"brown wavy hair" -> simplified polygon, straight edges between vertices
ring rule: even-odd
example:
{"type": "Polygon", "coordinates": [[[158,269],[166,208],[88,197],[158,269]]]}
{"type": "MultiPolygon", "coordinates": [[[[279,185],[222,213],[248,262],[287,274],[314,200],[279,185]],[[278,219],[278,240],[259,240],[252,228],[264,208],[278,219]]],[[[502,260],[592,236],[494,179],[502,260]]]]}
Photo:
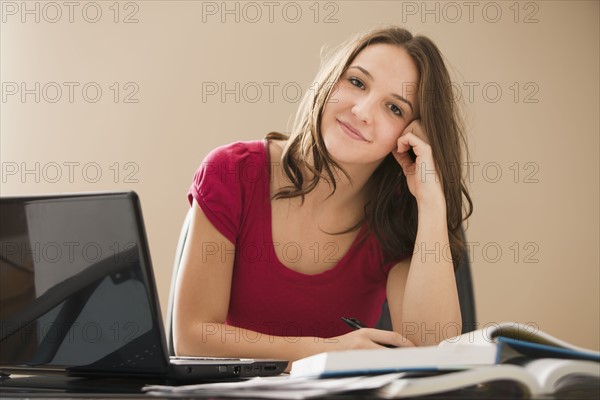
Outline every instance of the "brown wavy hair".
{"type": "MultiPolygon", "coordinates": [[[[405,49],[416,64],[420,76],[417,92],[421,124],[428,136],[439,177],[444,191],[447,208],[447,221],[452,259],[456,268],[465,249],[465,242],[461,224],[471,215],[473,206],[463,175],[463,155],[468,156],[463,123],[452,92],[450,77],[442,56],[435,44],[427,36],[413,35],[408,31],[395,25],[370,30],[352,37],[324,58],[315,80],[317,91],[307,91],[302,100],[289,136],[274,132],[268,134],[266,139],[290,139],[282,157],[282,168],[291,185],[282,188],[274,195],[274,199],[301,197],[315,189],[320,180],[324,179],[331,184],[333,194],[336,189],[336,170],[348,175],[330,156],[323,141],[321,131],[321,119],[325,105],[332,93],[335,85],[360,51],[372,44],[391,44],[405,49]],[[302,170],[310,172],[310,178],[306,180],[302,170]]],[[[364,216],[358,223],[341,233],[345,233],[359,229],[366,221],[369,232],[374,232],[382,247],[386,262],[401,260],[411,255],[415,246],[418,213],[416,201],[408,189],[406,178],[394,157],[390,153],[381,163],[368,181],[369,196],[364,208],[364,216]]]]}

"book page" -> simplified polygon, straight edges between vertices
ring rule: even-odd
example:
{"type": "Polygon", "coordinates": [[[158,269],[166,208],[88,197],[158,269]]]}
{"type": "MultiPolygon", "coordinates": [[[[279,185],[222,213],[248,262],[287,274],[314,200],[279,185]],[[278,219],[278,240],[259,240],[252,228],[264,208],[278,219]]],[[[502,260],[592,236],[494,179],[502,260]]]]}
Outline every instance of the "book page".
{"type": "Polygon", "coordinates": [[[150,385],[143,388],[144,392],[151,395],[167,397],[172,396],[234,397],[245,398],[276,399],[301,399],[327,395],[335,393],[370,390],[377,389],[396,380],[404,375],[403,373],[393,373],[381,375],[326,379],[302,378],[296,378],[285,375],[270,377],[260,377],[242,381],[211,383],[178,386],[150,385]]]}
{"type": "Polygon", "coordinates": [[[482,384],[494,382],[502,382],[504,387],[507,382],[511,382],[520,387],[526,394],[533,395],[541,392],[541,388],[535,378],[523,368],[515,365],[498,365],[494,366],[488,366],[478,367],[463,371],[428,377],[412,378],[402,378],[384,387],[377,391],[377,395],[384,398],[399,398],[428,395],[457,391],[461,389],[472,388],[482,384]]]}
{"type": "Polygon", "coordinates": [[[544,393],[554,393],[560,387],[564,388],[577,386],[577,384],[582,382],[582,379],[573,379],[584,377],[595,378],[595,381],[599,383],[598,387],[600,387],[600,363],[592,361],[578,360],[556,359],[545,358],[528,361],[525,365],[525,369],[535,377],[544,393]]]}
{"type": "Polygon", "coordinates": [[[537,324],[533,323],[524,324],[515,322],[503,322],[496,324],[490,324],[485,326],[481,329],[463,334],[462,335],[447,339],[441,342],[439,346],[443,346],[451,344],[468,345],[476,344],[481,345],[497,343],[497,337],[504,337],[534,343],[564,348],[593,355],[597,357],[600,356],[600,352],[598,352],[580,347],[559,339],[541,330],[537,324]]]}

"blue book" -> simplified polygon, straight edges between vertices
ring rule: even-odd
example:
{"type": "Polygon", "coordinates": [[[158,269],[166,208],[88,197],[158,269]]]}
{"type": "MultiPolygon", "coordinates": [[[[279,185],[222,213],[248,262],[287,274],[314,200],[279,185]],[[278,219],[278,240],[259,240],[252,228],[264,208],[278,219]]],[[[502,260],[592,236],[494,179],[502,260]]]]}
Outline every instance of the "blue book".
{"type": "Polygon", "coordinates": [[[544,358],[582,360],[600,362],[600,352],[575,346],[539,330],[538,326],[508,322],[486,326],[482,329],[444,340],[438,346],[413,347],[339,351],[321,353],[292,362],[291,377],[332,377],[348,375],[378,374],[402,371],[416,371],[433,373],[464,370],[480,366],[490,366],[507,363],[524,357],[529,359],[544,358]]]}
{"type": "Polygon", "coordinates": [[[600,362],[600,352],[580,347],[559,339],[545,332],[541,331],[537,325],[512,322],[505,322],[497,324],[491,324],[481,329],[442,341],[439,346],[454,345],[490,345],[496,347],[496,364],[503,363],[515,357],[572,359],[577,360],[586,360],[600,362]]]}
{"type": "Polygon", "coordinates": [[[491,365],[495,364],[496,350],[493,346],[482,346],[478,345],[462,346],[435,346],[364,349],[324,352],[292,362],[291,377],[309,377],[330,378],[351,375],[382,374],[396,372],[421,372],[428,373],[432,372],[462,370],[476,366],[491,365]]]}

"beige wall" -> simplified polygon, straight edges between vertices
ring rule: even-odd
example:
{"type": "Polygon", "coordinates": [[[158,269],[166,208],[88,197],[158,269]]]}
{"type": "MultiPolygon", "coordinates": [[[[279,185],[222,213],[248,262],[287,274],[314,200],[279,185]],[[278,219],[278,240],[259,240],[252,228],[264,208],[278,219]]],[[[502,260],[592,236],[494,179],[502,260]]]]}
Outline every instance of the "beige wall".
{"type": "Polygon", "coordinates": [[[462,2],[381,1],[279,2],[243,2],[149,1],[115,2],[111,0],[66,2],[2,1],[1,53],[1,129],[2,195],[133,189],[141,196],[163,310],[167,300],[173,256],[180,225],[187,208],[185,195],[195,169],[211,148],[236,140],[261,138],[268,130],[285,130],[296,107],[297,88],[306,91],[316,71],[322,44],[336,44],[357,30],[379,23],[397,23],[429,36],[438,44],[453,67],[456,92],[466,106],[472,161],[471,190],[476,209],[466,232],[471,245],[478,317],[481,323],[508,320],[537,323],[542,329],[583,346],[599,349],[599,84],[599,5],[597,1],[462,2]],[[230,91],[222,97],[221,84],[230,91]]]}

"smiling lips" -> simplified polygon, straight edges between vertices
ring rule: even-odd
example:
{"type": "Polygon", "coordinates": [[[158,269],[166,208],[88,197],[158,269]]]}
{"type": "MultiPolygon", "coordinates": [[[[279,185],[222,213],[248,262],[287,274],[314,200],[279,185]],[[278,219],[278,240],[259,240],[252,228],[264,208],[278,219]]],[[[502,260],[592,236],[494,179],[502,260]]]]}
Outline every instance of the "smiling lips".
{"type": "Polygon", "coordinates": [[[356,129],[350,125],[341,121],[338,119],[336,119],[338,123],[346,135],[348,136],[352,139],[360,141],[369,142],[370,144],[370,141],[365,138],[360,131],[356,129]]]}

